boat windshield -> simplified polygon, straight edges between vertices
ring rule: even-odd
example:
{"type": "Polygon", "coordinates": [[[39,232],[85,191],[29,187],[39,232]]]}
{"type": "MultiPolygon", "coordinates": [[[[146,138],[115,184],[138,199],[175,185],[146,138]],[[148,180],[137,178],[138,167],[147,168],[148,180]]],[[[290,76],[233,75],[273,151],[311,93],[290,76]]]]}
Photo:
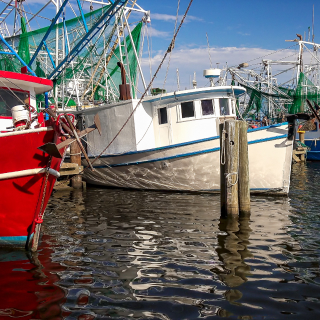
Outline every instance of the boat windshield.
{"type": "Polygon", "coordinates": [[[220,111],[220,116],[229,115],[230,113],[229,114],[228,99],[226,98],[221,98],[219,99],[220,111]]]}
{"type": "Polygon", "coordinates": [[[0,116],[11,117],[11,108],[17,105],[21,105],[25,103],[29,103],[29,92],[19,90],[18,92],[16,89],[0,88],[0,116]]]}

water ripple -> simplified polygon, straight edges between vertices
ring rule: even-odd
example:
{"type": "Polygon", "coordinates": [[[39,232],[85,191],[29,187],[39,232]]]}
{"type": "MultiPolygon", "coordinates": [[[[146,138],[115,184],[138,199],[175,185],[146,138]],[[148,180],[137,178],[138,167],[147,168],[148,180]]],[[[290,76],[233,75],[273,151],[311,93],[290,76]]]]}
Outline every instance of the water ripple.
{"type": "MultiPolygon", "coordinates": [[[[319,200],[315,196],[319,188],[320,164],[294,165],[290,198],[253,197],[251,215],[237,219],[220,219],[219,197],[213,195],[132,191],[90,188],[84,193],[74,191],[56,192],[50,202],[39,253],[30,260],[18,263],[8,276],[6,285],[15,290],[13,273],[32,276],[38,294],[48,300],[42,305],[36,300],[31,319],[44,314],[43,306],[47,307],[47,313],[67,319],[186,319],[227,317],[231,319],[286,319],[317,318],[320,314],[320,270],[319,266],[320,240],[319,200]]],[[[1,264],[7,253],[0,252],[1,264]]]]}

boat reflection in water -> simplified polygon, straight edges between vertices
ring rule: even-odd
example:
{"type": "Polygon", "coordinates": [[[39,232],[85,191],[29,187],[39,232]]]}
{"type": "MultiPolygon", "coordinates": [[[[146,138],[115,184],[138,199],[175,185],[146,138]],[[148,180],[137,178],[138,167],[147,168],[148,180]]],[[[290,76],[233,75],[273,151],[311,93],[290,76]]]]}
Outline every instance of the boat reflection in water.
{"type": "MultiPolygon", "coordinates": [[[[315,318],[320,313],[319,294],[319,282],[320,276],[318,246],[319,240],[319,228],[315,214],[311,215],[308,192],[300,185],[296,185],[292,192],[298,192],[299,202],[285,198],[252,198],[251,215],[232,220],[220,219],[219,197],[202,194],[131,191],[89,188],[85,194],[70,192],[54,194],[48,209],[39,259],[42,267],[33,266],[32,271],[27,271],[29,277],[17,284],[11,279],[0,285],[10,291],[21,293],[23,285],[30,278],[34,279],[34,297],[41,298],[33,303],[34,309],[22,309],[6,300],[1,302],[1,310],[13,308],[24,311],[34,311],[32,319],[40,317],[41,303],[47,306],[47,312],[52,312],[52,318],[79,319],[187,319],[221,317],[254,319],[261,318],[286,319],[290,314],[295,320],[304,317],[315,318]],[[43,263],[42,258],[47,249],[49,262],[43,263]],[[40,271],[48,278],[39,278],[40,271]]],[[[311,179],[307,170],[305,179],[311,179]]],[[[312,173],[320,174],[320,168],[312,173]]]]}
{"type": "Polygon", "coordinates": [[[20,318],[21,319],[47,319],[57,317],[61,315],[61,305],[65,299],[65,292],[62,288],[55,284],[59,279],[57,273],[66,269],[58,263],[51,261],[51,255],[53,251],[54,240],[44,234],[42,239],[42,243],[38,253],[30,255],[21,250],[5,249],[0,249],[0,319],[20,318]]]}
{"type": "MultiPolygon", "coordinates": [[[[61,306],[66,302],[66,290],[62,287],[58,285],[60,279],[59,274],[68,268],[54,259],[55,250],[59,250],[59,246],[54,237],[48,236],[45,230],[37,253],[30,253],[23,250],[17,250],[9,248],[0,248],[0,319],[8,319],[13,318],[26,319],[54,319],[67,318],[71,313],[61,306]]],[[[77,304],[81,305],[88,297],[78,296],[77,304]]],[[[77,194],[76,194],[72,205],[78,209],[80,208],[76,206],[77,194]]]]}

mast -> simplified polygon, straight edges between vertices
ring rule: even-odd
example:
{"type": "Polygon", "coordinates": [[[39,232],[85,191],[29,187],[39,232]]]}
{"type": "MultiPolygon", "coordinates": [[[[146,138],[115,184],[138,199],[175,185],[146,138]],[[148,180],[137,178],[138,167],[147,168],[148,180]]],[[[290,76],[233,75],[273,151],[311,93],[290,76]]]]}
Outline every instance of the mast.
{"type": "MultiPolygon", "coordinates": [[[[299,52],[298,63],[299,61],[297,72],[297,87],[298,87],[300,75],[303,71],[303,62],[302,58],[303,50],[303,43],[300,35],[299,47],[299,52]]],[[[304,105],[302,97],[301,96],[300,106],[300,110],[298,111],[303,112],[304,110],[304,105]]],[[[298,36],[299,38],[299,35],[297,35],[298,36]]]]}
{"type": "MultiPolygon", "coordinates": [[[[59,29],[60,28],[56,27],[55,38],[55,66],[59,65],[59,29]]],[[[55,97],[55,101],[58,105],[58,88],[57,83],[54,88],[55,92],[54,93],[55,97]]],[[[55,6],[56,4],[56,15],[58,14],[60,5],[60,0],[57,0],[55,6]]],[[[58,107],[58,106],[59,105],[55,106],[58,107]]]]}
{"type": "Polygon", "coordinates": [[[177,77],[177,83],[178,91],[180,91],[180,79],[179,74],[179,70],[177,67],[176,71],[177,77]]]}
{"type": "Polygon", "coordinates": [[[313,8],[312,21],[312,41],[314,44],[314,6],[313,4],[313,8]]]}

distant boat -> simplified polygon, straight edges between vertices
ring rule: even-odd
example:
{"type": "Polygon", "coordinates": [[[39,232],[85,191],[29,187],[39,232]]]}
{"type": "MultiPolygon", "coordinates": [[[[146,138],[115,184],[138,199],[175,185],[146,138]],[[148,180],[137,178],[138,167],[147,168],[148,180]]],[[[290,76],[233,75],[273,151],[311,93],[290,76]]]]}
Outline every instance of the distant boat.
{"type": "MultiPolygon", "coordinates": [[[[269,119],[278,120],[286,114],[308,113],[312,113],[306,102],[306,99],[310,100],[314,105],[316,109],[320,103],[320,78],[319,76],[320,64],[318,56],[320,45],[312,41],[303,41],[301,35],[296,34],[298,38],[288,41],[296,43],[297,51],[297,57],[288,59],[287,52],[283,59],[270,60],[270,53],[267,59],[262,59],[261,69],[249,69],[248,63],[243,63],[236,67],[231,67],[227,70],[238,83],[247,89],[248,99],[242,104],[243,108],[242,113],[243,117],[249,117],[255,113],[259,116],[268,116],[269,119]],[[282,79],[283,84],[278,83],[283,76],[286,75],[285,81],[282,79]],[[277,73],[273,70],[276,66],[280,68],[277,73]]],[[[301,120],[299,124],[303,126],[306,130],[302,147],[308,147],[307,152],[307,160],[320,160],[320,126],[319,121],[313,114],[312,125],[301,120]]],[[[295,139],[299,139],[298,133],[295,139]]],[[[294,45],[291,45],[291,50],[294,45]]]]}
{"type": "MultiPolygon", "coordinates": [[[[161,90],[154,90],[155,95],[146,97],[123,128],[122,127],[140,100],[130,98],[126,100],[80,111],[88,126],[93,122],[93,114],[98,112],[102,125],[102,136],[94,134],[86,140],[89,154],[92,160],[101,153],[101,157],[94,162],[95,171],[91,172],[85,171],[84,179],[91,184],[105,186],[154,190],[203,191],[218,192],[220,187],[220,168],[221,156],[219,140],[219,124],[229,119],[236,119],[236,99],[246,92],[245,88],[238,86],[213,86],[165,93],[161,90]],[[108,149],[104,149],[112,140],[119,130],[122,131],[108,149]]],[[[251,192],[256,193],[288,194],[289,190],[293,140],[293,136],[288,136],[288,122],[274,125],[248,130],[249,161],[250,171],[250,186],[251,192]]],[[[212,69],[205,72],[206,77],[217,77],[217,69],[212,69]]]]}

